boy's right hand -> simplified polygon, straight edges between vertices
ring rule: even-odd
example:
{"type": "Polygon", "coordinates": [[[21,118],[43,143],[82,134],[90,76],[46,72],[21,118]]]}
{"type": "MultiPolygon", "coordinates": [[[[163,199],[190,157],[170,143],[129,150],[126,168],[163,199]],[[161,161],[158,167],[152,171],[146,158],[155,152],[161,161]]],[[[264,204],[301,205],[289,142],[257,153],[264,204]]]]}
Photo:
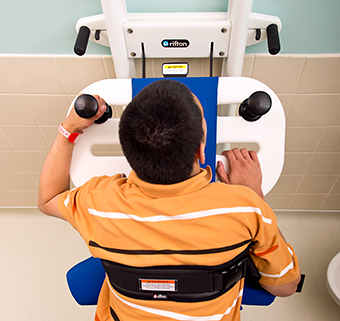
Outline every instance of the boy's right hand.
{"type": "Polygon", "coordinates": [[[229,170],[227,174],[221,161],[218,162],[217,173],[220,179],[223,183],[234,185],[241,185],[246,186],[250,188],[258,194],[262,199],[264,198],[261,185],[262,185],[262,174],[260,164],[256,152],[243,149],[235,148],[232,150],[225,151],[221,154],[227,157],[229,164],[229,170]]]}
{"type": "MultiPolygon", "coordinates": [[[[96,120],[102,116],[106,110],[106,104],[104,99],[97,95],[93,95],[93,97],[97,100],[99,108],[98,109],[97,113],[94,117],[86,119],[79,116],[76,112],[74,108],[74,105],[73,107],[70,111],[70,112],[66,119],[63,123],[64,128],[68,130],[68,131],[72,133],[75,132],[81,132],[82,130],[87,128],[91,126],[94,122],[96,120]]],[[[81,96],[82,94],[78,95],[81,96]]]]}

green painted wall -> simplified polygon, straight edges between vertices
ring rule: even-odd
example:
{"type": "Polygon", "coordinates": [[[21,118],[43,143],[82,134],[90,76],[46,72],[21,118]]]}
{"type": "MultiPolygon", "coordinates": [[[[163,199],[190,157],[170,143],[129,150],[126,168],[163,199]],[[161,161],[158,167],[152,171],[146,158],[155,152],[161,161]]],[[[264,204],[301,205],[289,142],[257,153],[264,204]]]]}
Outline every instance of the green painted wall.
{"type": "MultiPolygon", "coordinates": [[[[10,0],[1,0],[0,23],[1,30],[0,37],[0,54],[73,54],[73,47],[76,36],[75,27],[76,22],[79,18],[102,13],[100,0],[10,0]]],[[[305,54],[324,53],[340,53],[340,21],[339,17],[340,7],[340,0],[253,0],[253,12],[264,13],[280,17],[283,27],[280,35],[282,48],[281,53],[305,54]]],[[[127,7],[129,12],[192,11],[227,11],[227,1],[223,0],[126,0],[127,7]]],[[[87,54],[110,54],[110,49],[90,42],[87,54]]],[[[266,42],[247,48],[247,53],[261,53],[267,51],[266,42]]]]}

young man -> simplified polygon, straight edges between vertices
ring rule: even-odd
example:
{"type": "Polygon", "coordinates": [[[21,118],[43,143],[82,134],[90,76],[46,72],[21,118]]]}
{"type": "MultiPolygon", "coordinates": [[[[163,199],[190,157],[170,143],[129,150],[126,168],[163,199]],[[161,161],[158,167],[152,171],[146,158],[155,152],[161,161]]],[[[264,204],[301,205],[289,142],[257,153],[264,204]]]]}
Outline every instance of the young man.
{"type": "MultiPolygon", "coordinates": [[[[224,152],[229,161],[229,174],[220,163],[216,169],[222,183],[210,183],[212,175],[210,168],[204,170],[199,167],[205,160],[206,125],[201,104],[185,85],[175,81],[161,80],[146,87],[133,99],[123,112],[120,122],[119,134],[123,151],[133,170],[128,178],[120,174],[109,177],[94,177],[82,186],[69,191],[69,172],[73,145],[60,133],[47,157],[41,174],[38,205],[42,212],[69,221],[85,240],[93,256],[101,258],[107,274],[98,302],[96,320],[239,320],[244,277],[234,271],[242,271],[244,254],[249,253],[261,276],[260,283],[266,290],[277,296],[287,296],[293,294],[300,279],[299,265],[293,249],[287,244],[277,226],[275,214],[264,201],[261,188],[262,176],[256,152],[236,149],[224,152]],[[240,267],[230,270],[230,261],[240,263],[240,267]]],[[[96,95],[100,107],[96,116],[91,119],[82,119],[72,110],[63,124],[64,128],[71,133],[80,131],[90,126],[105,111],[105,102],[96,95]]]]}

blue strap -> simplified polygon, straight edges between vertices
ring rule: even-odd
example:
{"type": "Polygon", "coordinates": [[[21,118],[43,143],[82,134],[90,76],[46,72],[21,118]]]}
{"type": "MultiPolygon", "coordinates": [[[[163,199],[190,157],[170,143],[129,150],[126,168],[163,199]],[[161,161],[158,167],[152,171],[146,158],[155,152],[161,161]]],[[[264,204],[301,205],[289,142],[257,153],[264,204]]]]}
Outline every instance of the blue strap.
{"type": "MultiPolygon", "coordinates": [[[[208,165],[211,167],[212,173],[215,173],[216,155],[216,150],[217,104],[218,81],[218,77],[201,77],[197,78],[195,77],[185,78],[165,78],[179,81],[186,85],[197,97],[200,101],[204,110],[204,114],[207,124],[207,139],[205,151],[206,161],[202,167],[204,168],[208,165]]],[[[137,79],[132,79],[132,96],[134,97],[138,92],[151,83],[158,80],[165,79],[163,78],[139,78],[137,79]]],[[[215,181],[215,175],[213,175],[212,181],[215,181]]]]}

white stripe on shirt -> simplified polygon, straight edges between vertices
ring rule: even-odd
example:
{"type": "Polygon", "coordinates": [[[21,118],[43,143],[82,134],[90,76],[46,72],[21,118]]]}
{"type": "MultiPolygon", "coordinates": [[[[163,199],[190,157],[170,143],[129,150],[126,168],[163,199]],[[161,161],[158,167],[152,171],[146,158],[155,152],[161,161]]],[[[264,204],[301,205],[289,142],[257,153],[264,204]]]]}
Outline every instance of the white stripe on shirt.
{"type": "Polygon", "coordinates": [[[163,215],[157,215],[146,217],[141,217],[133,214],[129,214],[117,212],[106,212],[98,211],[94,209],[88,209],[89,213],[95,216],[112,219],[129,219],[137,221],[148,222],[159,222],[175,220],[185,220],[201,218],[217,215],[229,214],[234,213],[256,213],[261,216],[263,221],[268,224],[271,224],[272,220],[269,218],[263,217],[262,213],[260,209],[255,207],[235,207],[231,208],[220,208],[203,211],[194,212],[171,216],[163,215]]]}
{"type": "Polygon", "coordinates": [[[278,274],[270,274],[264,273],[259,271],[260,275],[265,277],[274,278],[279,278],[283,276],[287,273],[288,273],[288,271],[294,268],[294,263],[292,262],[278,274]]]}
{"type": "Polygon", "coordinates": [[[69,203],[69,199],[70,195],[68,195],[64,202],[65,209],[66,207],[67,209],[67,207],[69,203]]]}
{"type": "Polygon", "coordinates": [[[222,319],[226,315],[230,313],[232,309],[236,306],[237,301],[243,294],[243,290],[240,290],[237,297],[233,302],[232,306],[228,307],[223,314],[217,314],[209,316],[204,316],[200,317],[194,316],[190,316],[183,314],[173,312],[169,311],[152,308],[146,307],[132,303],[123,299],[118,296],[112,288],[110,283],[108,279],[106,278],[107,283],[111,291],[115,296],[117,298],[123,303],[133,308],[152,314],[165,317],[171,318],[175,320],[184,321],[218,321],[222,319]]]}

